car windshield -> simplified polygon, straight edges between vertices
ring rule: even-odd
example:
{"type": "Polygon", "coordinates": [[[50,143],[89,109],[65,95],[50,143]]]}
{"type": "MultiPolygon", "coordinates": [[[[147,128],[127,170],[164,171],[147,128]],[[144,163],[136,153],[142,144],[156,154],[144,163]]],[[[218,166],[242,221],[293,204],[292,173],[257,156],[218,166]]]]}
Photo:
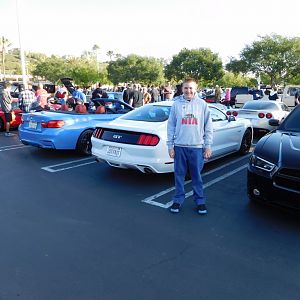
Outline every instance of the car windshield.
{"type": "Polygon", "coordinates": [[[299,123],[300,117],[300,107],[296,108],[298,109],[294,108],[294,109],[284,121],[280,126],[279,129],[282,130],[297,132],[299,132],[300,134],[300,121],[299,123]]]}
{"type": "Polygon", "coordinates": [[[167,120],[169,116],[170,112],[171,106],[153,105],[146,105],[144,106],[139,108],[121,117],[122,119],[129,120],[139,121],[152,122],[162,122],[167,120]]]}
{"type": "Polygon", "coordinates": [[[129,105],[122,101],[122,102],[118,100],[114,99],[104,98],[97,98],[99,99],[94,99],[92,100],[97,108],[100,105],[104,106],[108,112],[113,113],[118,113],[123,114],[121,113],[126,113],[132,110],[132,109],[129,105]]]}
{"type": "Polygon", "coordinates": [[[123,98],[122,93],[112,92],[108,92],[107,94],[109,99],[113,99],[122,100],[123,98]]]}
{"type": "Polygon", "coordinates": [[[244,109],[259,110],[279,110],[278,106],[275,103],[271,102],[262,102],[258,100],[252,100],[254,101],[250,101],[246,102],[242,108],[244,109]]]}

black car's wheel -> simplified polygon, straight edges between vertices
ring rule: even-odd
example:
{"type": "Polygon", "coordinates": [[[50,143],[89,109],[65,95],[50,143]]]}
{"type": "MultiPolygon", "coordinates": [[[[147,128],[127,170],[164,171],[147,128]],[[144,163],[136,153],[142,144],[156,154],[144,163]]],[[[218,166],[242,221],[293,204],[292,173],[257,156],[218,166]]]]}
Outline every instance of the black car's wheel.
{"type": "Polygon", "coordinates": [[[3,131],[4,129],[4,123],[2,119],[0,117],[0,131],[3,131]]]}
{"type": "Polygon", "coordinates": [[[93,130],[89,129],[81,133],[81,134],[78,139],[77,144],[77,145],[76,149],[80,152],[85,155],[91,155],[91,150],[92,146],[91,141],[91,137],[93,133],[93,130]]]}
{"type": "Polygon", "coordinates": [[[248,128],[245,132],[242,139],[239,151],[240,154],[243,155],[247,154],[249,152],[252,142],[252,133],[251,129],[248,128]]]}

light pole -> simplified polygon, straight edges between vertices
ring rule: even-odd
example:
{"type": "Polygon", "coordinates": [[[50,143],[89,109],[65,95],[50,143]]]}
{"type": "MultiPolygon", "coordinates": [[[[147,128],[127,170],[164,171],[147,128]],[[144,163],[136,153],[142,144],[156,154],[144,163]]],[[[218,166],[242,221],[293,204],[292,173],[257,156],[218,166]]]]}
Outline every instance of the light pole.
{"type": "Polygon", "coordinates": [[[19,13],[18,4],[18,0],[16,0],[16,10],[17,16],[18,34],[19,39],[20,55],[21,60],[22,76],[23,84],[25,89],[27,89],[28,85],[27,82],[27,78],[28,80],[26,73],[26,64],[24,51],[22,47],[21,33],[20,28],[19,13]]]}

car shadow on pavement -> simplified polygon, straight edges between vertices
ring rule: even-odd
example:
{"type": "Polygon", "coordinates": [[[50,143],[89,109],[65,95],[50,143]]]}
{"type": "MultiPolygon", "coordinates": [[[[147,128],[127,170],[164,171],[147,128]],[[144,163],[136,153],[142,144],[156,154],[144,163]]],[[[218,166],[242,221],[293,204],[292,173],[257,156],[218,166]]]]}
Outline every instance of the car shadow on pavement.
{"type": "Polygon", "coordinates": [[[286,229],[295,229],[300,230],[300,211],[298,211],[286,208],[280,206],[262,203],[258,203],[253,201],[249,201],[246,208],[249,214],[255,215],[255,220],[261,220],[262,222],[272,224],[282,228],[286,227],[286,229]]]}

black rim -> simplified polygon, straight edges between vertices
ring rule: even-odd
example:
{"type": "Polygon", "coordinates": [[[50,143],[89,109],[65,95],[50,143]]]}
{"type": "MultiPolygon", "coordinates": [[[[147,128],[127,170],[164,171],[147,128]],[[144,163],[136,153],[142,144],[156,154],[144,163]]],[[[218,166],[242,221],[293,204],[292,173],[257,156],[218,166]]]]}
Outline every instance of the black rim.
{"type": "Polygon", "coordinates": [[[80,140],[80,151],[81,151],[86,154],[90,155],[91,153],[92,144],[91,143],[91,137],[93,132],[91,131],[86,131],[82,136],[80,140]]]}
{"type": "Polygon", "coordinates": [[[251,144],[251,133],[248,129],[244,136],[242,141],[241,150],[242,153],[246,153],[250,150],[251,144]]]}

